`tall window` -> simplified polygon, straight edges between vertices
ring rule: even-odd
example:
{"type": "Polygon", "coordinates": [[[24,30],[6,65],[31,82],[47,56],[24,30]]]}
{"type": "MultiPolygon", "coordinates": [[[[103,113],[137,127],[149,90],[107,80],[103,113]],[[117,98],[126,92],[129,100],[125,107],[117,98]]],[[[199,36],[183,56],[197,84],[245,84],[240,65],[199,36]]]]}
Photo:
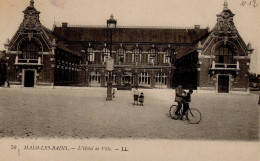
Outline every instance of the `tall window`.
{"type": "Polygon", "coordinates": [[[223,46],[221,46],[217,49],[215,54],[216,56],[216,63],[228,63],[226,64],[234,63],[233,55],[233,51],[231,50],[229,46],[221,45],[223,46]]]}
{"type": "Polygon", "coordinates": [[[175,55],[176,57],[174,50],[173,50],[169,48],[165,50],[164,59],[163,63],[174,63],[175,61],[175,55]]]}
{"type": "Polygon", "coordinates": [[[146,86],[150,86],[151,81],[151,77],[149,73],[145,72],[144,72],[140,74],[139,79],[139,83],[138,81],[139,85],[146,86]]]}
{"type": "Polygon", "coordinates": [[[118,62],[123,63],[127,62],[126,61],[126,51],[122,48],[121,48],[117,50],[118,60],[118,62]]]}
{"type": "Polygon", "coordinates": [[[105,47],[105,48],[102,49],[101,54],[101,60],[102,62],[106,62],[106,58],[108,57],[110,53],[109,49],[105,47]]]}
{"type": "Polygon", "coordinates": [[[168,75],[167,77],[166,73],[157,73],[155,77],[155,86],[158,87],[163,87],[167,86],[168,79],[168,75]]]}
{"type": "Polygon", "coordinates": [[[95,54],[93,48],[89,48],[87,49],[88,55],[88,61],[93,62],[94,62],[95,58],[95,54]]]}
{"type": "Polygon", "coordinates": [[[29,41],[25,41],[21,46],[22,54],[20,58],[23,59],[38,59],[38,52],[40,52],[40,49],[39,44],[38,46],[36,42],[33,38],[29,43],[29,41]]]}
{"type": "Polygon", "coordinates": [[[122,75],[122,85],[128,84],[133,85],[134,81],[132,74],[133,73],[128,72],[124,72],[122,75]]]}
{"type": "Polygon", "coordinates": [[[141,53],[142,51],[141,50],[137,48],[138,49],[134,49],[132,55],[132,62],[137,63],[141,63],[141,53]]]}
{"type": "Polygon", "coordinates": [[[150,51],[149,49],[148,59],[148,63],[156,63],[156,59],[157,51],[155,49],[151,49],[150,51]]]}
{"type": "Polygon", "coordinates": [[[90,79],[89,80],[90,86],[100,86],[101,82],[101,74],[98,72],[91,72],[90,75],[90,79]]]}
{"type": "Polygon", "coordinates": [[[117,77],[116,73],[112,72],[107,72],[105,75],[105,79],[106,83],[106,85],[109,80],[109,74],[112,78],[112,82],[114,86],[115,85],[117,84],[117,77]]]}

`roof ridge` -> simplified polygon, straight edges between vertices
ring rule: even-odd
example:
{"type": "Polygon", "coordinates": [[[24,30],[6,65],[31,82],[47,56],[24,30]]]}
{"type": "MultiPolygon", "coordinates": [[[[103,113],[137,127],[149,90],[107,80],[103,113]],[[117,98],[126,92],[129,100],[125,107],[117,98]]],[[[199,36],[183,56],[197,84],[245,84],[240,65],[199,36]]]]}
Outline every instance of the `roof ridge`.
{"type": "MultiPolygon", "coordinates": [[[[189,27],[191,26],[187,27],[173,26],[117,26],[117,28],[134,28],[149,29],[184,29],[182,30],[189,29],[195,29],[195,27],[189,27]]],[[[107,26],[105,25],[69,25],[66,27],[75,28],[107,28],[107,26]]],[[[62,27],[62,25],[56,25],[56,27],[62,27]]],[[[206,28],[200,28],[200,30],[203,29],[208,29],[206,28]]]]}

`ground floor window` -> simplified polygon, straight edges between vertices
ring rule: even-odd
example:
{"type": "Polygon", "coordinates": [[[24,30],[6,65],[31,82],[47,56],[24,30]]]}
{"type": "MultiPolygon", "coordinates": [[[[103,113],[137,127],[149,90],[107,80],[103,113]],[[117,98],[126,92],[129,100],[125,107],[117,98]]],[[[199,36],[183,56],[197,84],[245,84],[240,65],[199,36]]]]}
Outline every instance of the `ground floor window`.
{"type": "Polygon", "coordinates": [[[100,86],[101,84],[101,76],[100,72],[91,72],[90,75],[90,79],[89,80],[90,86],[100,86]]]}
{"type": "Polygon", "coordinates": [[[144,72],[140,74],[139,77],[139,82],[138,82],[140,86],[150,86],[151,82],[151,77],[149,73],[145,72],[144,72]]]}
{"type": "Polygon", "coordinates": [[[134,81],[134,79],[132,73],[128,72],[124,72],[126,73],[123,73],[121,79],[122,85],[124,85],[128,84],[133,85],[134,81]]]}
{"type": "Polygon", "coordinates": [[[105,82],[107,86],[107,82],[109,81],[109,74],[111,76],[113,85],[116,85],[117,83],[117,76],[115,72],[107,72],[105,75],[105,82]]]}
{"type": "Polygon", "coordinates": [[[168,77],[166,73],[157,73],[155,76],[155,86],[159,88],[160,87],[167,87],[168,77]]]}

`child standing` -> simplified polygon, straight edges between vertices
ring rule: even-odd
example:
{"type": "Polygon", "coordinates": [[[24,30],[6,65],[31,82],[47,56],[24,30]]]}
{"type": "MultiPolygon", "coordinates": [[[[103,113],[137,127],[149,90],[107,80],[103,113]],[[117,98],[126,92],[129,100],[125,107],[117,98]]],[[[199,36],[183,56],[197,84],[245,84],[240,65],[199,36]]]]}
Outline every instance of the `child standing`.
{"type": "Polygon", "coordinates": [[[139,93],[138,88],[137,86],[134,90],[134,105],[138,105],[138,101],[139,93]]]}
{"type": "Polygon", "coordinates": [[[139,97],[139,102],[142,107],[143,105],[144,99],[144,95],[142,91],[139,97]]]}

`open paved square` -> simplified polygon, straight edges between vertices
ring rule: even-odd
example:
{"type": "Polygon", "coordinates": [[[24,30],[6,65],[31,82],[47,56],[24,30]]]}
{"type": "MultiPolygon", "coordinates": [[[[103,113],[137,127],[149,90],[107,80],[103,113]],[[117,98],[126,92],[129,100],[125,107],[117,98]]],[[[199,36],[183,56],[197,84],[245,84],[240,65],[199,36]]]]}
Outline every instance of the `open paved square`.
{"type": "Polygon", "coordinates": [[[259,137],[259,117],[258,94],[252,94],[247,95],[239,94],[209,94],[193,93],[192,98],[191,106],[199,109],[202,115],[202,121],[198,124],[190,124],[186,121],[172,120],[169,116],[169,108],[174,102],[174,98],[175,94],[173,89],[139,89],[144,92],[144,106],[133,106],[133,91],[116,91],[116,97],[111,101],[106,101],[106,88],[84,88],[62,89],[15,88],[0,88],[0,137],[45,138],[45,137],[74,138],[154,138],[177,139],[222,140],[237,140],[256,141],[259,137]]]}

